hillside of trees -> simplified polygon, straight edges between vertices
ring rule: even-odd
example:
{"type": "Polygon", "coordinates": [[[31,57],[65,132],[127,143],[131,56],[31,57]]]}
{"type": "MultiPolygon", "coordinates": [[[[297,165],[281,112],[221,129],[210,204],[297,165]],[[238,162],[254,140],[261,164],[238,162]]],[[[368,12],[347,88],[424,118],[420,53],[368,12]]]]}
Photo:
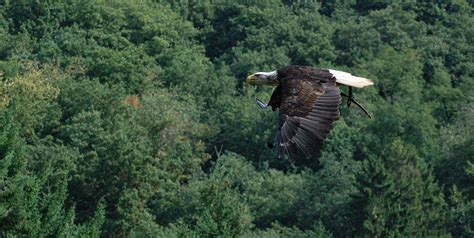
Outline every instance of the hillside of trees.
{"type": "Polygon", "coordinates": [[[474,237],[474,3],[468,0],[424,1],[350,0],[307,1],[269,0],[264,1],[120,0],[0,0],[0,237],[474,237]],[[278,159],[276,151],[265,146],[273,140],[276,129],[277,112],[259,110],[254,100],[256,96],[267,101],[273,88],[243,85],[243,80],[250,73],[273,70],[291,64],[339,69],[372,79],[375,86],[355,90],[355,96],[374,116],[370,120],[358,107],[341,105],[341,117],[326,140],[321,158],[306,165],[293,164],[287,159],[278,159]]]}

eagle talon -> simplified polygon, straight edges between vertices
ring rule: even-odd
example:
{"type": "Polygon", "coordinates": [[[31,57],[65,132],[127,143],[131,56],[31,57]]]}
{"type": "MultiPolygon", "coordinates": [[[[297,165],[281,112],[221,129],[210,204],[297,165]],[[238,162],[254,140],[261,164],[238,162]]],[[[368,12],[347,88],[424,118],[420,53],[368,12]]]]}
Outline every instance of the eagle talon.
{"type": "Polygon", "coordinates": [[[351,97],[352,96],[346,94],[342,92],[341,91],[340,95],[348,98],[348,101],[353,102],[371,119],[372,119],[372,115],[357,101],[351,97]]]}
{"type": "Polygon", "coordinates": [[[261,99],[256,98],[256,102],[258,106],[262,109],[264,109],[264,110],[268,108],[268,105],[260,100],[261,99]]]}

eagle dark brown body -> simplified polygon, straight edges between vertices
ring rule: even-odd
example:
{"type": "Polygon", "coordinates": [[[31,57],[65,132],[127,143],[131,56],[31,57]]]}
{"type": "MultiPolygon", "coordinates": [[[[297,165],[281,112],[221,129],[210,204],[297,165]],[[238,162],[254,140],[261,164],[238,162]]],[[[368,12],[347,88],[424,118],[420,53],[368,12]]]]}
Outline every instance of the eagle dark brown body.
{"type": "Polygon", "coordinates": [[[322,148],[323,142],[332,128],[334,122],[340,118],[339,106],[341,102],[341,93],[339,87],[340,82],[349,86],[361,87],[373,84],[370,80],[353,76],[348,73],[334,70],[323,69],[305,66],[288,66],[276,71],[255,73],[247,78],[247,83],[260,84],[268,84],[277,86],[274,91],[268,104],[274,110],[279,109],[278,124],[278,131],[276,137],[276,145],[279,151],[279,157],[283,157],[286,153],[291,158],[297,156],[300,151],[306,158],[318,157],[322,148]]]}
{"type": "Polygon", "coordinates": [[[279,157],[283,157],[285,153],[291,155],[296,153],[298,149],[302,151],[306,157],[314,156],[318,156],[324,140],[332,128],[334,121],[338,120],[340,115],[338,106],[341,102],[340,90],[336,83],[336,79],[328,70],[309,67],[286,67],[278,70],[279,84],[273,93],[269,104],[273,110],[280,109],[278,124],[279,131],[276,138],[279,151],[279,157]]]}

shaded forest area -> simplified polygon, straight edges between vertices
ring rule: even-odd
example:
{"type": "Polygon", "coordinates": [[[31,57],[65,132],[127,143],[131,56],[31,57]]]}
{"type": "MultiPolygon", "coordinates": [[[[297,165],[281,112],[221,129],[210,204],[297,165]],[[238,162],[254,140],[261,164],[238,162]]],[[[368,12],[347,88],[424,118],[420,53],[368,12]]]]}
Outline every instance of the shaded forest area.
{"type": "Polygon", "coordinates": [[[62,1],[2,0],[0,4],[0,237],[279,237],[420,237],[435,236],[474,237],[474,5],[466,0],[424,1],[349,0],[309,1],[172,1],[66,0],[62,1]],[[273,70],[289,64],[296,64],[339,69],[374,80],[376,86],[355,91],[355,96],[375,116],[371,121],[357,108],[341,105],[342,116],[327,139],[320,161],[311,168],[293,165],[287,160],[278,160],[275,151],[266,147],[266,143],[273,140],[277,113],[259,110],[254,101],[255,95],[267,101],[273,89],[243,85],[243,80],[249,73],[273,70]]]}

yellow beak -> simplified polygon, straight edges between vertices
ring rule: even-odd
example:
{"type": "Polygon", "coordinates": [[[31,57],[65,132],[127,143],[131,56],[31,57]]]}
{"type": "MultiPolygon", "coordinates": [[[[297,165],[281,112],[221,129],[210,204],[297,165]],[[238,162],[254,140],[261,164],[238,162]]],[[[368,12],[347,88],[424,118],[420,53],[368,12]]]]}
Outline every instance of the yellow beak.
{"type": "Polygon", "coordinates": [[[251,82],[257,79],[254,75],[253,73],[252,75],[250,75],[246,78],[245,82],[248,84],[251,84],[251,82]]]}

